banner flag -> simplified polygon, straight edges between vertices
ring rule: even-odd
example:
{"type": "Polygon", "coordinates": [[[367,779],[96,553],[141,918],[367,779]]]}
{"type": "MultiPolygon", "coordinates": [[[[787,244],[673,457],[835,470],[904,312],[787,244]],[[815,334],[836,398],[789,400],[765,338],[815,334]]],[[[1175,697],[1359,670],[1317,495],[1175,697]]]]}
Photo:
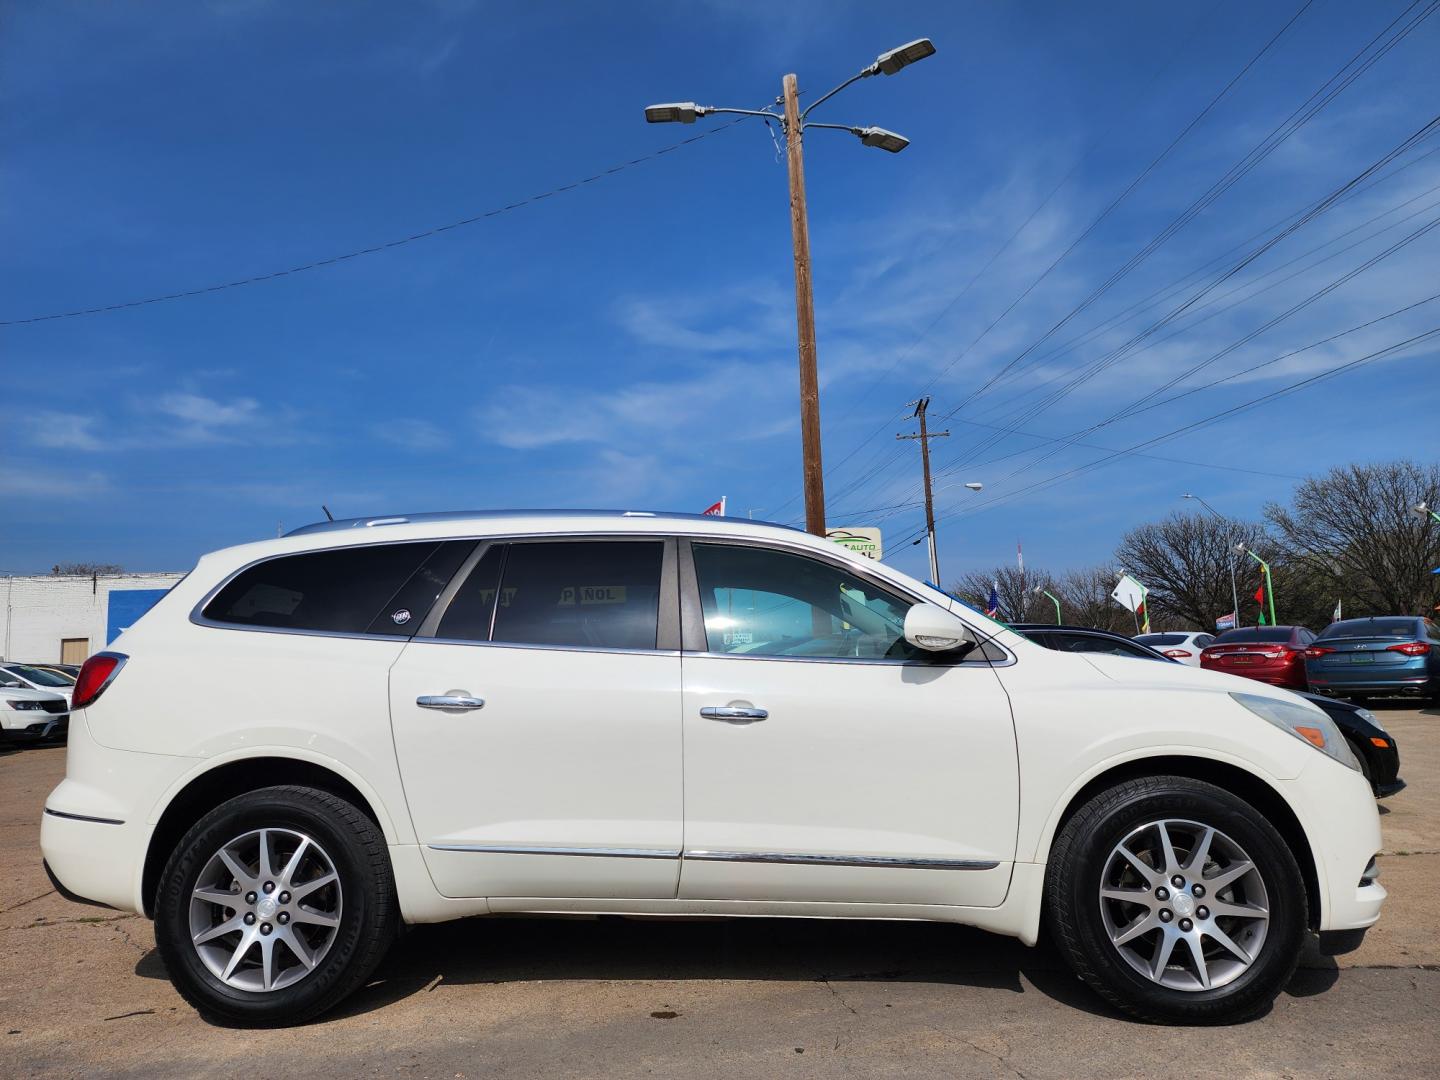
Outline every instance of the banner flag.
{"type": "Polygon", "coordinates": [[[1338,599],[1333,612],[1331,622],[1337,622],[1342,620],[1342,603],[1340,599],[1338,599]]]}
{"type": "Polygon", "coordinates": [[[993,583],[988,600],[986,604],[984,613],[987,617],[998,618],[999,614],[998,581],[993,583]]]}
{"type": "Polygon", "coordinates": [[[1234,629],[1238,624],[1237,612],[1232,611],[1231,613],[1225,614],[1218,617],[1215,621],[1215,629],[1222,630],[1234,629]]]}
{"type": "Polygon", "coordinates": [[[713,504],[701,512],[703,516],[725,516],[726,502],[726,497],[722,496],[720,500],[713,504]]]}

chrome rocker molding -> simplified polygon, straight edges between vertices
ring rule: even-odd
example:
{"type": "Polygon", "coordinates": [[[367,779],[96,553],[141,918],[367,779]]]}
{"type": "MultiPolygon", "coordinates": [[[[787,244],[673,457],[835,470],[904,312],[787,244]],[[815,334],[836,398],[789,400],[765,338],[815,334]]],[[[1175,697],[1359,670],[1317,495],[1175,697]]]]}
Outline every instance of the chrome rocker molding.
{"type": "Polygon", "coordinates": [[[997,868],[1000,864],[993,860],[957,860],[866,856],[843,856],[790,853],[738,852],[701,850],[686,850],[683,857],[688,860],[702,861],[802,865],[949,870],[988,870],[997,868]]]}
{"type": "Polygon", "coordinates": [[[697,849],[682,852],[671,849],[642,849],[497,845],[437,844],[427,844],[430,850],[475,853],[654,859],[684,859],[697,861],[771,864],[950,870],[991,870],[1001,865],[995,860],[956,860],[867,856],[841,856],[812,854],[721,851],[697,849]]]}
{"type": "Polygon", "coordinates": [[[679,859],[681,852],[675,849],[648,849],[525,846],[509,845],[482,845],[433,843],[426,845],[430,850],[492,854],[544,855],[644,859],[679,859]]]}

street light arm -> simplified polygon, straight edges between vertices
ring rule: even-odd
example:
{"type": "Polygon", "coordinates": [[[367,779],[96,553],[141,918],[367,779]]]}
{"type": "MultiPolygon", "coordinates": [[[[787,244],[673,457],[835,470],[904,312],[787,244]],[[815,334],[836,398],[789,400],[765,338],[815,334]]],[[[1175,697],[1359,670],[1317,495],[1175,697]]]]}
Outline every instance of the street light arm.
{"type": "Polygon", "coordinates": [[[840,84],[811,103],[801,114],[802,124],[810,113],[821,104],[856,82],[879,72],[878,64],[873,64],[840,84]]]}
{"type": "Polygon", "coordinates": [[[723,114],[731,114],[760,117],[783,123],[783,115],[764,110],[754,110],[712,107],[706,106],[696,111],[700,115],[723,114]]]}

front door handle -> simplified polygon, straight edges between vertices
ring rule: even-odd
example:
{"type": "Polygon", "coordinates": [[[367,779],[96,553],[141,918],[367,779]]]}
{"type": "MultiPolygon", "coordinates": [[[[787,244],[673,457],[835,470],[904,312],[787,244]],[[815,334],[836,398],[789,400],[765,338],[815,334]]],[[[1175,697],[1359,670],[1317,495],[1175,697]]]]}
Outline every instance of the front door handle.
{"type": "Polygon", "coordinates": [[[416,704],[423,708],[447,710],[476,710],[484,707],[484,700],[464,692],[453,691],[445,694],[435,695],[421,695],[417,697],[416,704]]]}
{"type": "Polygon", "coordinates": [[[755,722],[764,720],[768,718],[768,711],[762,708],[748,707],[724,706],[726,707],[704,707],[700,709],[700,715],[704,718],[742,724],[755,722]]]}

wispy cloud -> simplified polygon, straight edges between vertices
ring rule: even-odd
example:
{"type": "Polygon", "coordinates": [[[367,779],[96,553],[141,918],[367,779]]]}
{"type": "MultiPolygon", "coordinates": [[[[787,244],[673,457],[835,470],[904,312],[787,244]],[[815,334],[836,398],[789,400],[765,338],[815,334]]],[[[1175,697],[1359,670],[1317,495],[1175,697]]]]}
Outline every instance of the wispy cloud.
{"type": "Polygon", "coordinates": [[[95,433],[96,417],[55,411],[42,411],[26,415],[19,424],[27,441],[35,446],[58,449],[97,451],[105,448],[105,444],[95,433]]]}
{"type": "Polygon", "coordinates": [[[409,451],[422,452],[443,449],[451,445],[453,441],[449,433],[431,422],[412,418],[397,418],[370,425],[369,431],[376,438],[409,451]]]}

